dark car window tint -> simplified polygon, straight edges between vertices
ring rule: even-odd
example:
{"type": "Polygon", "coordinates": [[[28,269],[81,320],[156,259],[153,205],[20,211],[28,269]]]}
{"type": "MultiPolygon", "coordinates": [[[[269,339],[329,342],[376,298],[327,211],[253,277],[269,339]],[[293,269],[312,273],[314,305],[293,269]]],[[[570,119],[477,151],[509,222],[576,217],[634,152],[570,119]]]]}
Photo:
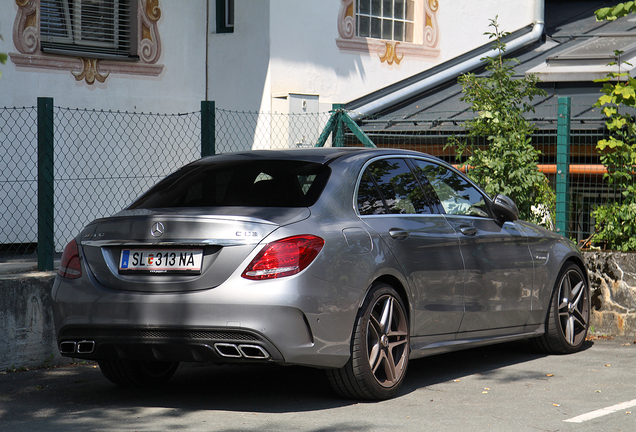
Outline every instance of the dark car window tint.
{"type": "Polygon", "coordinates": [[[388,212],[392,214],[430,214],[432,212],[420,184],[404,159],[384,159],[373,162],[367,169],[369,176],[373,178],[377,184],[381,195],[388,208],[388,212]]]}
{"type": "Polygon", "coordinates": [[[413,161],[417,167],[418,175],[424,175],[437,195],[446,214],[457,215],[465,215],[483,217],[491,217],[490,211],[486,203],[484,196],[474,187],[463,178],[453,171],[443,166],[420,160],[413,161]]]}
{"type": "Polygon", "coordinates": [[[360,215],[369,215],[386,214],[387,211],[381,196],[373,180],[366,169],[362,176],[358,191],[357,205],[360,215]]]}
{"type": "Polygon", "coordinates": [[[313,205],[320,195],[329,176],[330,169],[322,164],[301,161],[285,160],[260,160],[258,161],[224,161],[202,165],[193,165],[187,166],[164,179],[131,205],[130,209],[149,208],[234,206],[267,207],[304,207],[313,205]]]}

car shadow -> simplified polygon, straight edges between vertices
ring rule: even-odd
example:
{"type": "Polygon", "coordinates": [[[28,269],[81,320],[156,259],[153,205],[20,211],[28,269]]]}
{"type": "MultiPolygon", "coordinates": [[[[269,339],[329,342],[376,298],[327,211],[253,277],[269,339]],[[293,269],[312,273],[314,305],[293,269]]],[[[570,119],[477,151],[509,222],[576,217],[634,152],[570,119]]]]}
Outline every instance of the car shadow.
{"type": "MultiPolygon", "coordinates": [[[[187,411],[204,410],[217,410],[259,413],[278,413],[312,411],[341,407],[362,402],[339,398],[331,389],[323,370],[294,366],[256,365],[214,365],[184,364],[167,384],[154,388],[123,388],[112,385],[104,379],[100,384],[100,404],[103,408],[105,403],[112,408],[134,406],[174,408],[187,411]]],[[[537,353],[529,342],[521,341],[437,355],[411,361],[403,385],[396,398],[424,388],[475,374],[488,374],[501,368],[534,360],[546,355],[537,353]]],[[[94,384],[81,399],[90,404],[90,400],[95,398],[94,384]]],[[[592,342],[586,342],[584,349],[591,347],[592,342]]]]}
{"type": "MultiPolygon", "coordinates": [[[[81,429],[89,431],[113,430],[118,427],[122,415],[139,423],[151,413],[166,417],[176,424],[191,422],[197,412],[232,412],[241,415],[279,414],[326,411],[358,404],[378,404],[378,409],[394,410],[400,403],[400,398],[423,389],[437,390],[435,386],[473,375],[481,375],[488,380],[515,380],[545,377],[532,367],[522,368],[527,372],[501,373],[500,368],[531,362],[545,356],[536,352],[528,342],[523,341],[432,356],[411,361],[403,386],[393,400],[382,402],[366,402],[339,398],[332,390],[323,370],[296,366],[250,365],[219,366],[208,364],[182,364],[172,379],[162,386],[142,388],[125,388],[116,386],[104,378],[95,363],[82,364],[69,367],[0,374],[0,398],[3,408],[0,412],[0,430],[64,430],[82,419],[81,429]],[[21,425],[22,429],[14,429],[14,425],[21,425]]],[[[366,431],[365,425],[347,424],[332,430],[366,431]]],[[[589,349],[594,343],[586,342],[583,349],[589,349]]]]}

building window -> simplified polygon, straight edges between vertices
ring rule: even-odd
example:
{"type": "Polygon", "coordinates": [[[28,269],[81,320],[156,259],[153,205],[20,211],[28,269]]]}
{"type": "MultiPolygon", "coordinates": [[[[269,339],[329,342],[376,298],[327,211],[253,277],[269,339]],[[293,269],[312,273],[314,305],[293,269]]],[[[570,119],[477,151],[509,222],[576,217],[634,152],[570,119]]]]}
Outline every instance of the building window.
{"type": "Polygon", "coordinates": [[[40,47],[42,52],[69,55],[98,58],[137,59],[136,39],[137,1],[131,0],[40,0],[40,47]]]}
{"type": "Polygon", "coordinates": [[[234,33],[234,0],[216,0],[216,11],[217,33],[234,33]]]}
{"type": "Polygon", "coordinates": [[[440,54],[439,44],[440,32],[437,20],[437,13],[439,5],[439,0],[340,0],[340,9],[337,20],[338,36],[336,43],[339,49],[347,51],[354,51],[372,53],[376,54],[381,62],[385,62],[390,65],[400,63],[405,56],[415,58],[439,58],[440,54]]]}
{"type": "Polygon", "coordinates": [[[409,42],[413,42],[414,26],[414,0],[358,0],[356,3],[356,36],[378,39],[409,42]]]}

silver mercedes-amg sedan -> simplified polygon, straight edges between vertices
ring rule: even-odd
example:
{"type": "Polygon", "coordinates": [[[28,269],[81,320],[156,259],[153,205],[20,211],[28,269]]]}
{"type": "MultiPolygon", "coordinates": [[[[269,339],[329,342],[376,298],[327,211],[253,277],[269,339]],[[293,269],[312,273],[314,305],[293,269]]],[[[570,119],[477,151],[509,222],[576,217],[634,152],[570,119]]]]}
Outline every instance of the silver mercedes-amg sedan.
{"type": "Polygon", "coordinates": [[[589,279],[581,256],[569,239],[518,219],[518,211],[513,201],[502,195],[490,198],[455,168],[426,154],[401,150],[353,148],[318,148],[308,149],[256,151],[210,156],[189,164],[164,179],[120,213],[92,222],[66,246],[52,292],[54,316],[60,353],[73,358],[97,360],[104,375],[118,385],[148,385],[168,381],[180,362],[236,363],[249,362],[304,365],[324,369],[331,384],[340,396],[359,399],[385,399],[395,395],[404,379],[409,360],[448,351],[525,338],[547,353],[571,353],[583,347],[590,315],[589,279]]]}

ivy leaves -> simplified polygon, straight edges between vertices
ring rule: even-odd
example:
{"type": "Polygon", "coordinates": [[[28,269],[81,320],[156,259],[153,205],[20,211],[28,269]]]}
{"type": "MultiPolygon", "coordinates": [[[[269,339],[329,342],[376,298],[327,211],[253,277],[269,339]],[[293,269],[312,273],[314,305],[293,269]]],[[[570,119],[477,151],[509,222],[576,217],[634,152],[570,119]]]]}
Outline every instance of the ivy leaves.
{"type": "Polygon", "coordinates": [[[613,21],[619,18],[627,15],[631,13],[636,12],[636,2],[632,1],[627,1],[629,2],[620,3],[612,7],[608,7],[602,8],[596,11],[595,10],[595,14],[597,21],[602,21],[604,20],[613,21]]]}
{"type": "MultiPolygon", "coordinates": [[[[607,118],[606,125],[610,135],[608,139],[598,140],[597,147],[600,153],[600,161],[608,169],[604,178],[610,185],[614,185],[621,195],[621,199],[598,206],[593,212],[596,223],[596,242],[604,243],[606,248],[626,252],[636,250],[636,128],[633,116],[622,114],[620,108],[625,107],[636,108],[636,80],[626,73],[620,73],[620,51],[614,51],[615,55],[618,59],[619,72],[609,73],[606,78],[596,81],[603,82],[602,93],[595,106],[602,107],[602,111],[607,118]]],[[[635,2],[626,2],[611,8],[606,8],[596,11],[597,18],[612,20],[636,10],[635,2]]]]}

